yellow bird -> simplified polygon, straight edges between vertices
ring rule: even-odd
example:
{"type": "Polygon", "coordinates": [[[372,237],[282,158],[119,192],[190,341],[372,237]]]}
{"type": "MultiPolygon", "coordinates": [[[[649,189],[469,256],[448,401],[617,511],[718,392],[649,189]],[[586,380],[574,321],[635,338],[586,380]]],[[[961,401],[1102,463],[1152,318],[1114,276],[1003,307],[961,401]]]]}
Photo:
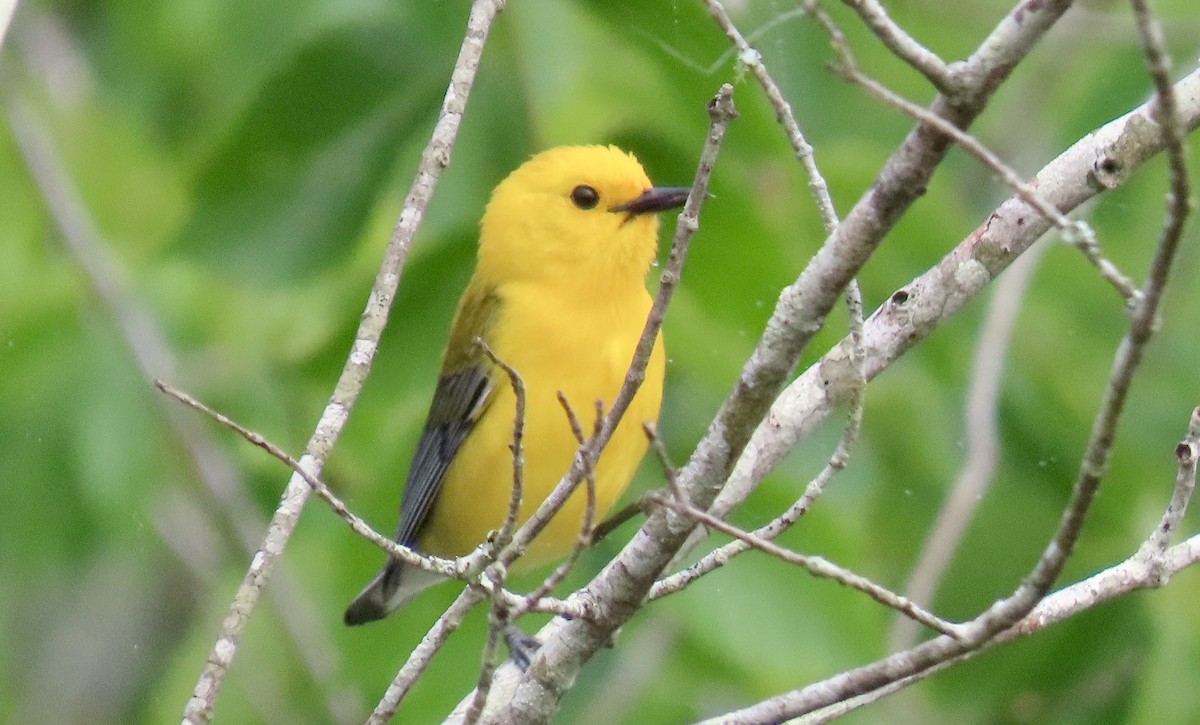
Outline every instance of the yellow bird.
{"type": "MultiPolygon", "coordinates": [[[[689,188],[653,186],[636,158],[612,146],[559,147],[536,155],[507,177],[494,191],[482,220],[476,270],[458,305],[428,417],[408,473],[396,541],[417,550],[444,557],[465,556],[503,524],[512,491],[512,438],[516,399],[506,375],[472,341],[481,337],[496,355],[519,372],[526,388],[524,491],[519,522],[530,517],[568,469],[578,446],[556,394],[562,390],[584,421],[597,398],[610,406],[621,386],[652,303],[644,283],[657,251],[658,212],[684,205],[689,188]]],[[[644,382],[596,465],[596,516],[603,516],[623,493],[648,448],[641,424],[658,419],[662,395],[665,357],[661,337],[656,341],[644,382]]],[[[353,626],[382,618],[443,577],[393,559],[347,608],[344,621],[353,626]]],[[[578,540],[587,494],[580,489],[539,535],[516,566],[529,567],[563,557],[578,540]]]]}

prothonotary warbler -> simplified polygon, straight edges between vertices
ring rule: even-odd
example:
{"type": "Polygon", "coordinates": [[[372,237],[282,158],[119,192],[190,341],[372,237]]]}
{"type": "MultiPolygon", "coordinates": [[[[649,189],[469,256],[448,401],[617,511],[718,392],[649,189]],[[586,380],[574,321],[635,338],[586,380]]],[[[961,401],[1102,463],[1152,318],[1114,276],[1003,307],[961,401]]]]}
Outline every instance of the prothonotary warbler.
{"type": "MultiPolygon", "coordinates": [[[[408,473],[396,541],[420,551],[444,557],[467,555],[504,523],[512,491],[512,456],[515,398],[507,377],[473,341],[478,337],[521,375],[526,389],[522,523],[538,508],[570,466],[578,445],[557,395],[561,390],[584,421],[598,398],[610,406],[621,386],[652,303],[644,282],[657,251],[658,212],[684,205],[689,188],[653,186],[636,157],[611,146],[558,147],[538,154],[514,171],[495,189],[483,217],[475,272],[459,302],[427,420],[408,473]]],[[[661,337],[656,341],[643,384],[596,465],[596,516],[603,516],[623,493],[648,447],[642,424],[658,418],[662,396],[665,358],[661,337]]],[[[347,608],[344,621],[352,626],[383,618],[442,577],[393,559],[347,608]]],[[[516,567],[529,567],[565,556],[577,540],[586,505],[585,491],[579,489],[535,540],[516,567]]]]}

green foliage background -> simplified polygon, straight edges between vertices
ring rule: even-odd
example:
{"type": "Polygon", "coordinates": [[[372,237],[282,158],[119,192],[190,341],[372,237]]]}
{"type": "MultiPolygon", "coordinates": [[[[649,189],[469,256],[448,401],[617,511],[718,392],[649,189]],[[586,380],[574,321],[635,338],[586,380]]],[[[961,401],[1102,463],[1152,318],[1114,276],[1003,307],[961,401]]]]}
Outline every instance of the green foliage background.
{"type": "MultiPolygon", "coordinates": [[[[22,2],[0,61],[6,106],[22,98],[55,145],[132,297],[166,338],[173,361],[157,373],[296,453],[303,447],[336,378],[456,57],[469,4],[322,0],[80,2],[22,2]]],[[[155,392],[138,369],[107,305],[64,245],[6,124],[0,131],[0,678],[0,722],[151,723],[178,719],[248,559],[226,511],[201,483],[155,392]]],[[[742,77],[722,34],[694,2],[512,1],[495,26],[458,144],[419,234],[372,377],[327,470],[327,480],[382,531],[392,529],[404,470],[420,429],[453,305],[470,272],[477,221],[491,188],[533,151],[566,143],[615,143],[636,151],[657,183],[688,184],[706,129],[703,105],[723,81],[735,80],[742,117],[732,128],[666,333],[671,359],[662,427],[675,460],[683,461],[735,379],[782,287],[797,275],[823,238],[803,177],[758,87],[742,77]]],[[[675,723],[721,712],[880,657],[893,615],[861,596],[755,554],[646,610],[586,671],[563,705],[561,723],[675,723]]],[[[968,617],[1009,591],[1033,563],[1059,517],[1125,320],[1120,301],[1077,252],[1056,243],[1038,270],[1011,350],[1000,404],[1003,463],[934,604],[947,617],[968,617]]],[[[859,723],[1189,723],[1200,709],[1200,576],[1188,570],[1164,590],[1132,596],[974,661],[847,719],[859,723]]],[[[351,631],[340,625],[341,610],[382,560],[318,502],[312,502],[286,555],[286,574],[253,619],[217,711],[221,722],[355,722],[375,702],[412,646],[456,592],[440,587],[383,624],[351,631]]],[[[785,542],[901,589],[963,457],[962,404],[983,304],[976,302],[869,387],[866,428],[850,468],[785,542]]],[[[1150,90],[1125,5],[1099,0],[1077,7],[1019,68],[973,131],[1028,174],[1086,132],[1142,102],[1150,90]]],[[[1174,480],[1172,450],[1200,396],[1196,224],[1191,225],[1162,325],[1134,391],[1108,480],[1065,579],[1078,580],[1130,554],[1157,520],[1174,480]]],[[[840,212],[850,207],[912,124],[824,69],[831,56],[824,32],[783,1],[730,4],[785,90],[822,163],[840,212]]],[[[1007,192],[971,159],[956,151],[861,275],[869,309],[936,261],[979,223],[1007,192]]],[[[1160,159],[1091,211],[1108,254],[1135,278],[1142,278],[1163,216],[1164,168],[1160,159]]],[[[998,0],[890,2],[892,15],[945,59],[968,54],[1011,6],[998,0]]],[[[473,683],[485,626],[478,615],[449,643],[400,715],[400,722],[437,722],[473,683]]],[[[746,526],[764,521],[791,501],[831,451],[841,423],[834,418],[783,465],[735,519],[746,526]]],[[[238,514],[267,518],[288,475],[263,453],[185,413],[233,465],[246,494],[238,514]]],[[[867,71],[922,104],[933,96],[918,76],[884,53],[848,11],[830,4],[867,71]]],[[[1181,69],[1195,62],[1200,17],[1192,0],[1157,2],[1181,69]]],[[[629,527],[588,555],[570,582],[583,583],[629,534],[629,527]]],[[[813,360],[846,331],[840,309],[807,357],[813,360]]],[[[648,464],[635,488],[661,483],[648,464]]]]}

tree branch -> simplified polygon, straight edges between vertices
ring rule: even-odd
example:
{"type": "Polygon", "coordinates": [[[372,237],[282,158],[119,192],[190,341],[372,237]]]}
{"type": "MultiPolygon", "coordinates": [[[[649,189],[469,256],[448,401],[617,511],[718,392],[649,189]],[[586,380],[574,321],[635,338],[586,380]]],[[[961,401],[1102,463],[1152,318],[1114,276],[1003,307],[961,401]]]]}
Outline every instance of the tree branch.
{"type": "MultiPolygon", "coordinates": [[[[1001,276],[992,296],[975,351],[964,415],[965,420],[966,458],[920,554],[904,594],[917,603],[928,605],[932,602],[939,581],[959,545],[966,530],[991,483],[1000,457],[1000,436],[998,428],[998,410],[1004,361],[1028,285],[1048,244],[1044,242],[1033,247],[1015,261],[1006,274],[1001,276]]],[[[918,629],[911,619],[896,617],[890,638],[891,651],[913,646],[917,641],[918,629]]]]}
{"type": "MultiPolygon", "coordinates": [[[[447,166],[491,24],[506,0],[476,0],[471,10],[467,31],[438,119],[390,241],[358,329],[349,358],[309,442],[301,464],[315,476],[319,476],[329,452],[341,434],[371,366],[417,228],[443,169],[447,166]]],[[[198,725],[211,721],[214,706],[246,626],[264,588],[295,529],[311,488],[297,473],[290,478],[260,548],[251,561],[184,712],[183,722],[198,725]]]]}
{"type": "MultiPolygon", "coordinates": [[[[1135,591],[1164,586],[1175,573],[1200,563],[1200,534],[1163,551],[1159,549],[1157,538],[1164,525],[1160,523],[1134,556],[1093,576],[1048,595],[1018,621],[978,647],[968,648],[917,671],[885,678],[874,687],[867,684],[880,671],[889,669],[896,671],[933,650],[955,644],[952,638],[943,636],[865,666],[734,712],[703,721],[703,725],[768,723],[794,717],[801,712],[811,715],[797,720],[806,723],[824,722],[916,683],[1000,645],[1038,632],[1084,611],[1135,591]]],[[[1181,500],[1185,502],[1195,488],[1197,453],[1200,449],[1200,408],[1192,411],[1187,434],[1175,451],[1179,467],[1172,501],[1162,520],[1175,522],[1182,513],[1181,500]]]]}
{"type": "MultiPolygon", "coordinates": [[[[983,223],[931,269],[897,291],[867,319],[863,332],[863,370],[869,382],[976,297],[990,282],[1054,226],[1015,195],[998,206],[983,223]]],[[[850,363],[851,340],[846,337],[798,377],[773,404],[765,424],[758,427],[710,511],[721,518],[741,503],[771,470],[837,406],[843,403],[854,386],[855,372],[850,363]]],[[[1036,188],[1059,209],[1067,213],[1106,191],[1118,188],[1147,161],[1167,147],[1161,128],[1151,120],[1152,103],[1147,103],[1090,133],[1041,169],[1034,178],[1036,188]]],[[[1191,133],[1200,125],[1200,68],[1174,84],[1181,126],[1191,133]]]]}
{"type": "Polygon", "coordinates": [[[830,579],[848,587],[861,591],[885,606],[889,607],[938,632],[957,637],[957,625],[940,618],[904,597],[896,594],[855,573],[833,563],[822,557],[800,554],[775,544],[768,540],[729,524],[679,499],[677,492],[674,498],[661,497],[658,502],[708,527],[729,535],[751,547],[790,564],[804,568],[813,576],[830,579]]]}
{"type": "Polygon", "coordinates": [[[1186,437],[1176,448],[1178,471],[1171,502],[1161,521],[1134,556],[1093,576],[1048,595],[1023,619],[979,648],[938,664],[910,677],[899,679],[877,689],[826,707],[796,721],[808,725],[826,722],[909,686],[1003,644],[1033,634],[1087,610],[1139,590],[1165,586],[1174,574],[1200,562],[1200,534],[1168,549],[1169,537],[1178,523],[1195,488],[1197,455],[1200,451],[1200,408],[1193,410],[1186,437]]]}
{"type": "MultiPolygon", "coordinates": [[[[1116,352],[1112,372],[1068,503],[1058,527],[1035,566],[1010,596],[997,602],[961,629],[958,638],[941,636],[912,649],[846,673],[763,702],[727,716],[740,723],[773,722],[811,712],[879,689],[980,648],[995,636],[1024,619],[1047,594],[1069,557],[1104,475],[1132,380],[1155,326],[1158,302],[1175,256],[1184,221],[1189,210],[1186,195],[1177,195],[1188,188],[1187,170],[1183,164],[1174,88],[1155,78],[1159,92],[1153,102],[1162,120],[1162,133],[1166,150],[1171,159],[1171,184],[1173,195],[1167,220],[1152,263],[1149,278],[1133,314],[1130,329],[1116,352]]],[[[1166,56],[1155,33],[1156,21],[1134,0],[1144,45],[1152,68],[1166,66],[1156,56],[1166,56]]]]}
{"type": "MultiPolygon", "coordinates": [[[[929,126],[920,123],[891,158],[872,187],[827,240],[795,283],[784,290],[763,336],[731,393],[679,477],[691,501],[703,509],[714,499],[750,437],[839,296],[906,208],[917,198],[948,149],[950,140],[929,126]]],[[[695,523],[668,511],[653,513],[631,543],[578,596],[597,601],[599,620],[568,622],[549,636],[516,691],[506,718],[531,723],[545,722],[557,706],[558,699],[581,667],[639,607],[653,582],[683,544],[695,523]]],[[[1004,19],[975,55],[962,65],[965,91],[956,98],[938,97],[933,111],[964,127],[981,112],[992,92],[1070,3],[1059,0],[1020,6],[1004,19]]]]}
{"type": "Polygon", "coordinates": [[[891,19],[882,5],[875,0],[842,0],[845,4],[851,7],[881,42],[899,58],[918,71],[940,92],[952,94],[956,91],[953,77],[947,65],[938,55],[922,45],[913,38],[900,26],[891,19]]]}
{"type": "MultiPolygon", "coordinates": [[[[35,117],[28,99],[9,87],[16,84],[3,84],[6,116],[17,146],[38,187],[47,210],[62,237],[66,251],[78,267],[101,309],[107,314],[143,380],[174,374],[177,359],[159,322],[137,299],[131,290],[127,270],[122,267],[71,177],[45,123],[35,117]]],[[[236,536],[237,544],[250,555],[256,551],[265,522],[256,512],[238,470],[205,429],[178,407],[154,396],[166,429],[190,463],[197,479],[236,536]]],[[[274,607],[315,684],[333,691],[335,672],[339,669],[337,652],[325,629],[319,626],[314,609],[305,602],[291,573],[285,568],[279,572],[280,579],[274,607]]],[[[331,695],[326,701],[331,719],[339,720],[339,708],[331,695]]],[[[209,516],[198,505],[192,515],[209,516]]]]}

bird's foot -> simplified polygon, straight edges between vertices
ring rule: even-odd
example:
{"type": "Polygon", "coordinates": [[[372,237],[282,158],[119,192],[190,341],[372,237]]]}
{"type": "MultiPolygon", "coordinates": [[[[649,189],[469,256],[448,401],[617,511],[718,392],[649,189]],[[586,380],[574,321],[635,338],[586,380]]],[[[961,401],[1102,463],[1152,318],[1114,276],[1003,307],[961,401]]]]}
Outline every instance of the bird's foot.
{"type": "Polygon", "coordinates": [[[542,645],[536,637],[526,635],[518,626],[510,624],[505,628],[505,638],[510,652],[510,656],[515,665],[523,672],[527,670],[533,658],[542,645]]]}

